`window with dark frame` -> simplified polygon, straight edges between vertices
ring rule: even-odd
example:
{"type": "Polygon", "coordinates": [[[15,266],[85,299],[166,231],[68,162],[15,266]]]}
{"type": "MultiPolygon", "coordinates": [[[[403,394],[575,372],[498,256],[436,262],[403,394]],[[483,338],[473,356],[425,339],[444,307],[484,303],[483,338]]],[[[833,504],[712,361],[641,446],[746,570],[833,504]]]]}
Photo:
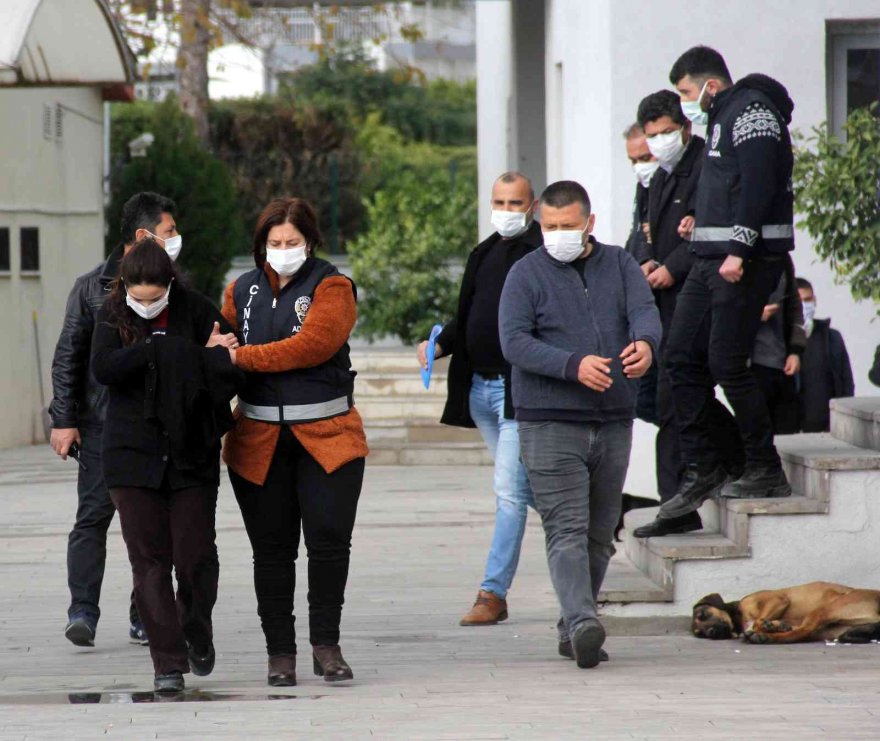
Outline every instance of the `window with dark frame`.
{"type": "Polygon", "coordinates": [[[0,227],[0,273],[8,272],[11,270],[10,239],[10,229],[7,227],[0,227]]]}
{"type": "Polygon", "coordinates": [[[827,30],[829,36],[828,53],[829,72],[828,77],[828,108],[829,130],[843,139],[843,128],[848,115],[854,111],[880,101],[880,21],[843,22],[828,23],[827,30]]]}
{"type": "Polygon", "coordinates": [[[36,227],[21,227],[20,232],[20,269],[22,273],[37,273],[40,269],[39,238],[39,229],[36,227]]]}

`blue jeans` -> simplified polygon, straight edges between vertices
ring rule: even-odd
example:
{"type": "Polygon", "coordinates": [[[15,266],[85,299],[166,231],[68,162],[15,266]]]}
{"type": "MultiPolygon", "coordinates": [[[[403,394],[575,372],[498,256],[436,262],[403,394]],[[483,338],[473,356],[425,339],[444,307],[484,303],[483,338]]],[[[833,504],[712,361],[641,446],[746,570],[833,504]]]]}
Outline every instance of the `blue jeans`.
{"type": "Polygon", "coordinates": [[[542,517],[550,575],[560,604],[559,639],[564,642],[585,622],[597,618],[596,601],[611,557],[615,552],[613,534],[621,512],[621,496],[629,462],[632,434],[632,419],[599,423],[575,422],[520,422],[519,429],[522,445],[522,456],[534,492],[537,509],[542,517]]]}
{"type": "Polygon", "coordinates": [[[494,461],[494,489],[496,496],[496,513],[494,533],[487,561],[484,579],[480,588],[505,599],[516,571],[527,518],[527,506],[534,506],[534,500],[520,456],[519,436],[516,421],[504,417],[505,382],[503,378],[489,380],[475,373],[472,379],[469,401],[471,416],[478,428],[494,461]]]}

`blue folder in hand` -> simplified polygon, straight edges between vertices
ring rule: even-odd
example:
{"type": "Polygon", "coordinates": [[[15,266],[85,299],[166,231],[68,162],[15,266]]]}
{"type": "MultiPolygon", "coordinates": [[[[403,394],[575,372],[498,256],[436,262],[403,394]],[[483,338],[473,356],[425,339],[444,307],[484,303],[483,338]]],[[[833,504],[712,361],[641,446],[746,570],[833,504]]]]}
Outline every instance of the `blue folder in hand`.
{"type": "Polygon", "coordinates": [[[442,325],[436,324],[432,329],[428,340],[428,344],[426,350],[427,368],[421,368],[421,376],[425,389],[429,388],[432,370],[435,357],[435,353],[436,339],[443,329],[442,325]]]}

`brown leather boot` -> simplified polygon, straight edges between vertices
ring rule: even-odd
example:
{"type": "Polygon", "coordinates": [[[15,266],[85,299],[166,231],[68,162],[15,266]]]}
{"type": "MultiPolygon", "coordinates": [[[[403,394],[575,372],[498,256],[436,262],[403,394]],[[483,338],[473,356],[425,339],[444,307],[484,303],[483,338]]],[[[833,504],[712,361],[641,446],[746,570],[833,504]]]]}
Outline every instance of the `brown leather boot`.
{"type": "Polygon", "coordinates": [[[508,619],[507,604],[505,600],[488,591],[480,590],[474,604],[470,610],[460,621],[461,626],[493,625],[508,619]]]}
{"type": "Polygon", "coordinates": [[[343,657],[339,645],[329,646],[313,645],[313,668],[316,676],[322,676],[326,682],[333,682],[354,679],[352,670],[343,657]]]}
{"type": "Polygon", "coordinates": [[[268,657],[268,676],[267,681],[270,686],[296,686],[296,654],[283,654],[268,657]]]}

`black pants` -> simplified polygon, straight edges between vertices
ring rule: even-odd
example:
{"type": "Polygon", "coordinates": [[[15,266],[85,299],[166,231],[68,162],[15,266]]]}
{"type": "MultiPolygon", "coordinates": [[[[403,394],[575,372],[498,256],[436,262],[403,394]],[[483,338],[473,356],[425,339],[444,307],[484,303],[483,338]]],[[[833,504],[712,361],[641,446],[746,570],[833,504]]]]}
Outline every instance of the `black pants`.
{"type": "Polygon", "coordinates": [[[165,483],[160,490],[137,488],[112,488],[110,495],[120,514],[120,520],[132,567],[136,602],[150,641],[150,649],[156,675],[177,671],[188,672],[187,642],[198,652],[204,654],[213,639],[211,614],[217,597],[219,566],[215,541],[215,518],[217,491],[216,486],[194,487],[173,491],[165,483]],[[172,582],[173,565],[178,587],[175,599],[172,582]]]}
{"type": "MultiPolygon", "coordinates": [[[[105,568],[107,532],[116,511],[104,482],[100,452],[102,431],[81,429],[80,458],[88,469],[79,468],[77,486],[78,502],[75,523],[68,537],[67,562],[68,584],[71,595],[71,601],[68,611],[68,617],[85,615],[97,624],[100,614],[99,602],[105,568]]],[[[130,622],[135,623],[139,621],[134,595],[132,591],[129,613],[130,622]]]]}
{"type": "Polygon", "coordinates": [[[351,539],[364,472],[364,458],[359,458],[328,474],[301,445],[287,427],[282,427],[272,462],[263,486],[251,483],[230,470],[230,477],[252,547],[254,560],[254,581],[260,619],[269,656],[296,653],[293,601],[295,582],[295,563],[298,553],[301,526],[304,535],[308,558],[309,635],[311,645],[336,645],[339,641],[341,614],[349,568],[351,539]]]}
{"type": "Polygon", "coordinates": [[[766,400],[774,433],[778,435],[797,434],[800,430],[800,420],[799,399],[794,377],[787,376],[781,369],[754,364],[750,367],[766,400]]]}
{"type": "Polygon", "coordinates": [[[745,262],[743,278],[737,283],[726,282],[718,272],[722,260],[697,257],[678,298],[668,346],[668,364],[683,461],[687,463],[714,463],[722,458],[709,437],[709,410],[716,382],[721,385],[733,409],[749,464],[779,466],[779,458],[773,443],[773,432],[766,401],[749,367],[749,361],[764,306],[783,272],[782,259],[758,259],[745,262]]]}

